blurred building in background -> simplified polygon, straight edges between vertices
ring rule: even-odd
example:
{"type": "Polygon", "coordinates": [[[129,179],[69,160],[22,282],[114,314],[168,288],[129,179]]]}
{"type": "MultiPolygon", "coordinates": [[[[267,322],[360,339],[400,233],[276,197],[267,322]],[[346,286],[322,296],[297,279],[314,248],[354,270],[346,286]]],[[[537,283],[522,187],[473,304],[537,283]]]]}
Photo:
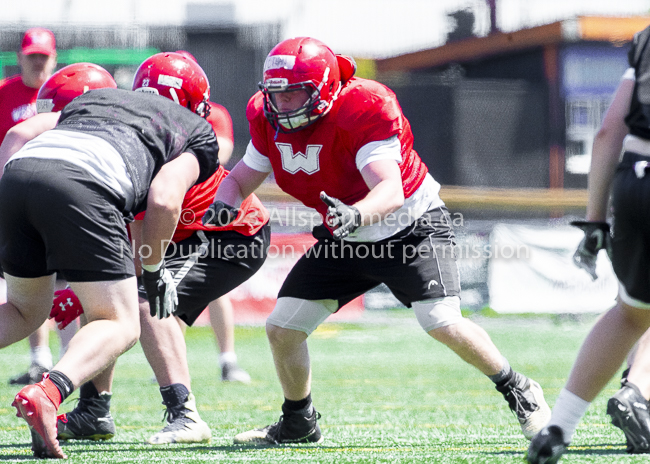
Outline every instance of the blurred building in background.
{"type": "Polygon", "coordinates": [[[586,188],[593,139],[623,73],[627,67],[627,50],[634,33],[650,25],[650,16],[630,17],[580,17],[508,33],[497,32],[484,37],[467,36],[438,47],[384,59],[377,60],[377,77],[395,90],[406,115],[412,123],[416,148],[441,183],[451,185],[508,188],[586,188]]]}

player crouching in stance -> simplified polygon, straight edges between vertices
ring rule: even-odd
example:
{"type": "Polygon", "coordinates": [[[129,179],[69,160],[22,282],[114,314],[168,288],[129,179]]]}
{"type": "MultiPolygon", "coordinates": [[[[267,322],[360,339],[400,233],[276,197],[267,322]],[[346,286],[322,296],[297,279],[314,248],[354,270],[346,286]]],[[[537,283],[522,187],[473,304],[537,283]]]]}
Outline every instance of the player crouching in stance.
{"type": "Polygon", "coordinates": [[[135,344],[140,335],[137,281],[126,225],[136,213],[146,210],[141,241],[152,250],[148,257],[142,257],[143,272],[149,282],[147,293],[157,312],[173,312],[176,304],[175,288],[164,266],[164,253],[178,221],[184,196],[192,185],[207,180],[219,168],[217,140],[210,126],[203,118],[172,102],[157,96],[112,88],[91,90],[75,98],[58,113],[40,114],[13,128],[0,148],[0,164],[7,162],[0,184],[0,259],[8,287],[8,302],[0,307],[0,346],[7,346],[25,337],[46,320],[51,309],[55,272],[65,278],[85,309],[87,323],[73,338],[65,355],[40,383],[23,388],[16,396],[14,404],[32,430],[32,447],[37,456],[65,457],[57,439],[57,409],[73,390],[109,367],[119,355],[135,344]]]}
{"type": "Polygon", "coordinates": [[[212,210],[220,212],[239,205],[272,171],[280,188],[320,213],[326,224],[313,229],[318,242],[299,260],[286,278],[266,327],[276,367],[285,398],[279,423],[236,435],[235,443],[264,444],[321,442],[322,437],[311,395],[311,370],[306,338],[329,316],[346,303],[384,282],[401,302],[413,309],[423,329],[491,379],[516,415],[525,436],[530,438],[545,425],[550,412],[539,384],[512,370],[484,330],[461,315],[459,276],[453,249],[454,237],[446,207],[439,196],[439,187],[413,148],[413,135],[393,92],[377,82],[353,77],[355,65],[351,58],[334,54],[325,44],[312,38],[301,37],[282,41],[267,55],[260,91],[249,100],[247,115],[252,139],[244,157],[220,185],[212,210]]]}
{"type": "MultiPolygon", "coordinates": [[[[184,336],[176,317],[191,326],[210,302],[229,292],[252,276],[265,261],[270,240],[269,214],[255,195],[250,195],[230,223],[221,227],[203,225],[201,219],[210,205],[219,185],[228,172],[221,167],[206,181],[191,188],[184,197],[181,217],[165,255],[165,267],[172,278],[179,299],[175,313],[156,311],[155,302],[147,301],[145,289],[147,285],[146,274],[139,290],[140,302],[141,346],[156,376],[166,410],[167,426],[147,440],[148,444],[189,443],[210,442],[211,429],[199,416],[191,386],[184,336]]],[[[145,60],[136,71],[133,88],[136,92],[151,93],[170,99],[195,112],[209,95],[209,85],[204,72],[195,61],[177,53],[159,53],[145,60]]],[[[80,388],[80,401],[74,410],[58,417],[58,439],[111,439],[116,431],[110,412],[110,404],[113,370],[113,365],[80,388]]],[[[73,319],[83,310],[77,305],[62,312],[60,304],[73,294],[60,294],[53,307],[53,316],[62,323],[73,319]]],[[[142,230],[147,214],[141,213],[129,226],[136,250],[140,250],[142,230]]]]}

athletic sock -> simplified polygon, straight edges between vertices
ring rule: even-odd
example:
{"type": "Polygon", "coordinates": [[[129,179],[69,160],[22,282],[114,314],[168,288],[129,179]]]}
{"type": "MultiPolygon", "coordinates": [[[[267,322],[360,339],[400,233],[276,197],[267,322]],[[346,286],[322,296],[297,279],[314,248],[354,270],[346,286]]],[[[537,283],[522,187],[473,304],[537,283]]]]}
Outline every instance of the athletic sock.
{"type": "Polygon", "coordinates": [[[229,352],[224,352],[220,353],[219,358],[219,363],[222,368],[226,364],[233,363],[231,364],[237,363],[237,357],[236,353],[232,351],[227,351],[229,352]]]}
{"type": "Polygon", "coordinates": [[[168,407],[173,407],[185,403],[187,400],[190,392],[187,387],[180,383],[176,383],[164,387],[160,387],[160,392],[163,399],[163,403],[168,407]]]}
{"type": "MultiPolygon", "coordinates": [[[[52,398],[48,393],[48,397],[54,402],[57,407],[74,391],[74,386],[72,382],[66,375],[59,371],[53,370],[48,373],[46,380],[45,378],[42,383],[45,385],[54,384],[60,395],[60,399],[57,405],[55,398],[52,398]]],[[[46,394],[48,391],[46,388],[46,394]]]]}
{"type": "Polygon", "coordinates": [[[563,388],[558,397],[553,408],[551,418],[547,426],[555,425],[561,428],[563,432],[565,442],[570,443],[578,425],[591,403],[586,401],[564,388],[563,388]]]}
{"type": "Polygon", "coordinates": [[[51,351],[48,346],[36,346],[30,349],[30,353],[31,363],[41,366],[49,370],[53,367],[53,359],[51,351]]]}
{"type": "Polygon", "coordinates": [[[312,403],[311,394],[308,395],[308,396],[301,400],[296,401],[285,399],[284,403],[282,407],[283,410],[291,411],[292,412],[301,410],[307,408],[312,403]]]}
{"type": "Polygon", "coordinates": [[[504,357],[503,360],[504,364],[500,372],[496,374],[488,376],[489,379],[494,382],[497,386],[501,386],[506,384],[510,380],[514,374],[514,372],[508,362],[504,357]]]}
{"type": "Polygon", "coordinates": [[[84,399],[99,398],[99,393],[96,387],[92,381],[88,381],[81,386],[79,390],[79,397],[84,399]]]}

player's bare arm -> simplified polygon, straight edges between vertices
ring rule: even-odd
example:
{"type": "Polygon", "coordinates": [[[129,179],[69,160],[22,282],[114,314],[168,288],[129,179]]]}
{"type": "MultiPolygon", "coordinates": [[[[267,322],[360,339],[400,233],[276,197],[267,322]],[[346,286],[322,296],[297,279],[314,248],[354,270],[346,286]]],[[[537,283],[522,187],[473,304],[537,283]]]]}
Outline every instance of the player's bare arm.
{"type": "Polygon", "coordinates": [[[251,168],[241,161],[240,161],[223,180],[219,187],[214,201],[221,201],[226,204],[235,207],[239,207],[244,199],[254,192],[268,176],[269,172],[261,172],[251,168]]]}
{"type": "Polygon", "coordinates": [[[358,202],[354,206],[361,212],[362,221],[362,225],[368,225],[374,219],[376,221],[378,216],[383,217],[399,209],[404,203],[404,194],[402,184],[401,174],[398,163],[393,160],[379,160],[367,164],[361,171],[362,176],[370,191],[366,197],[358,202]]]}
{"type": "Polygon", "coordinates": [[[234,143],[230,138],[218,135],[217,136],[217,140],[219,147],[219,160],[221,165],[225,165],[231,157],[234,147],[234,143]]]}
{"type": "Polygon", "coordinates": [[[11,156],[21,149],[25,144],[37,136],[55,127],[61,114],[57,112],[55,113],[42,113],[28,119],[10,129],[7,133],[0,147],[0,166],[4,166],[11,156]]]}
{"type": "Polygon", "coordinates": [[[193,154],[185,152],[174,160],[164,165],[153,180],[148,195],[146,214],[142,225],[142,243],[151,247],[151,255],[142,258],[142,263],[146,265],[154,265],[159,263],[163,260],[165,248],[164,242],[169,243],[174,232],[180,215],[183,199],[188,190],[193,186],[199,176],[199,163],[193,154]]]}
{"type": "Polygon", "coordinates": [[[623,140],[630,130],[625,123],[625,119],[630,107],[635,81],[630,79],[623,79],[619,85],[611,105],[606,114],[601,127],[595,137],[592,154],[591,167],[588,179],[588,202],[586,216],[587,221],[606,221],[607,207],[611,183],[620,157],[623,140]]]}

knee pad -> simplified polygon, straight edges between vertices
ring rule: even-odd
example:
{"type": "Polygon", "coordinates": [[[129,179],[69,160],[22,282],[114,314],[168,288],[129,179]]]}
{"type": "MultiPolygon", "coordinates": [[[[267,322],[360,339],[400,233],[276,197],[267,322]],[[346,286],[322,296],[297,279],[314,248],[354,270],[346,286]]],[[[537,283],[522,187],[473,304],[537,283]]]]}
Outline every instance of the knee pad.
{"type": "Polygon", "coordinates": [[[457,323],[462,320],[462,316],[460,306],[460,298],[457,296],[450,296],[446,297],[438,298],[411,303],[418,321],[427,334],[431,330],[457,323]]]}
{"type": "Polygon", "coordinates": [[[276,306],[266,322],[282,328],[295,330],[303,332],[309,335],[329,316],[338,310],[338,301],[329,299],[323,300],[307,300],[290,297],[282,297],[277,300],[276,306]]]}

